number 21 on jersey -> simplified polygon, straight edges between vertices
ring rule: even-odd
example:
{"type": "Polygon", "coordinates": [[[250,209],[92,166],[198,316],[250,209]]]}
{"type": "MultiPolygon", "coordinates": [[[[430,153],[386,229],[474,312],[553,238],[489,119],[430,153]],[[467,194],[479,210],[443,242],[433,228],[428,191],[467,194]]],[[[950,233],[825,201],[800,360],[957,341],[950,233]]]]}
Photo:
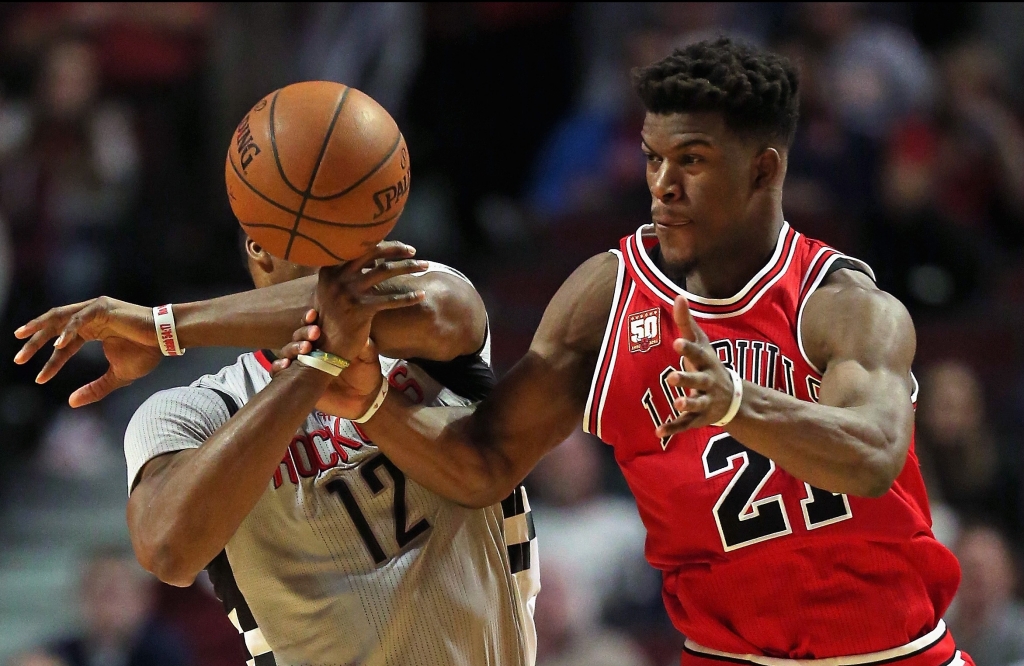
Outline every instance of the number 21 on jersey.
{"type": "MultiPolygon", "coordinates": [[[[772,460],[744,446],[727,433],[720,433],[709,440],[702,455],[705,478],[709,479],[731,471],[736,472],[714,505],[713,513],[725,552],[793,533],[791,523],[781,494],[759,499],[755,499],[777,468],[772,460]]],[[[804,483],[807,497],[800,502],[806,529],[812,530],[852,518],[848,496],[822,490],[804,483]]]]}

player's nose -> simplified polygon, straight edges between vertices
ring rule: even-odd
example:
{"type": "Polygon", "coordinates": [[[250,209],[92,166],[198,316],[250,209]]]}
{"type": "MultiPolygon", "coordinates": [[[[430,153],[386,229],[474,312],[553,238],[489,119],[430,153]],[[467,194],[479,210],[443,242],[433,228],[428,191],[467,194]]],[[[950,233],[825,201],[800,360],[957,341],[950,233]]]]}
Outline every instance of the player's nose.
{"type": "Polygon", "coordinates": [[[649,186],[652,196],[663,203],[670,203],[682,198],[683,192],[682,182],[672,168],[668,160],[664,160],[649,182],[649,186]]]}

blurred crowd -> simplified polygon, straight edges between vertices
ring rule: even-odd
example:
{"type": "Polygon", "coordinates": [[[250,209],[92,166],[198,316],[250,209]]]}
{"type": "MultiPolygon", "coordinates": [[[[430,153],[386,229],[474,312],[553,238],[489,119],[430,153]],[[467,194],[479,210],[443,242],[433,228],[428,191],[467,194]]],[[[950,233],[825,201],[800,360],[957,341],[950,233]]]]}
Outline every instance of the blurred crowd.
{"type": "MultiPolygon", "coordinates": [[[[909,307],[918,330],[917,377],[921,385],[916,446],[931,498],[937,536],[959,555],[964,581],[947,619],[960,645],[985,666],[1024,663],[1024,608],[1019,585],[1024,538],[1024,5],[1007,3],[230,3],[100,3],[4,3],[0,8],[0,327],[9,332],[48,307],[104,294],[149,305],[204,297],[247,287],[222,181],[223,151],[236,121],[262,95],[292,81],[321,78],[354,85],[381,101],[402,125],[415,167],[414,192],[394,236],[417,245],[421,256],[453,263],[472,277],[489,305],[499,372],[523,353],[546,302],[573,267],[646,221],[649,202],[637,137],[644,113],[629,88],[629,71],[692,41],[727,34],[776,49],[798,61],[802,75],[801,122],[789,159],[783,209],[793,227],[872,263],[881,285],[909,307]]],[[[579,431],[546,458],[529,479],[541,547],[543,591],[537,605],[540,666],[677,664],[681,641],[662,611],[657,574],[643,561],[643,527],[607,448],[579,431]]],[[[153,584],[124,552],[105,549],[85,559],[81,587],[82,631],[17,657],[19,666],[241,664],[234,633],[201,583],[184,592],[153,584]]],[[[32,383],[41,361],[22,368],[0,363],[0,456],[9,466],[43,460],[72,474],[87,474],[98,459],[115,465],[118,439],[102,406],[73,415],[62,407],[70,391],[103,371],[103,358],[87,349],[47,387],[32,383]]],[[[0,357],[10,359],[18,347],[10,333],[0,336],[0,357]]]]}

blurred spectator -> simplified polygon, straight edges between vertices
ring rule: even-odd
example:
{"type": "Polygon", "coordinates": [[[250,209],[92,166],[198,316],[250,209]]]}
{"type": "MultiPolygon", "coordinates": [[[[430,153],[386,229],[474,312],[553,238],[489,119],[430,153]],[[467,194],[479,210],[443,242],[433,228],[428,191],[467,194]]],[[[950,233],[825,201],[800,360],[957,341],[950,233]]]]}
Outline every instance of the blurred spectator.
{"type": "Polygon", "coordinates": [[[6,665],[9,666],[69,666],[62,659],[47,652],[39,650],[18,654],[7,660],[6,665]]]}
{"type": "Polygon", "coordinates": [[[660,578],[644,559],[643,546],[646,535],[633,499],[602,493],[600,441],[578,430],[564,442],[545,457],[529,477],[535,503],[534,517],[544,564],[544,586],[547,594],[548,563],[559,569],[580,605],[576,611],[586,623],[597,623],[602,612],[621,598],[640,606],[649,598],[660,599],[660,578]],[[580,552],[587,552],[587,558],[579,557],[580,552]]]}
{"type": "Polygon", "coordinates": [[[126,222],[136,189],[139,164],[138,146],[129,109],[100,97],[98,65],[93,47],[85,41],[72,40],[55,43],[47,52],[41,66],[31,118],[32,129],[19,149],[9,150],[0,180],[0,202],[10,218],[20,273],[24,279],[44,281],[49,300],[60,302],[80,300],[103,292],[112,273],[118,229],[126,222]]]}
{"type": "Polygon", "coordinates": [[[2,214],[0,214],[0,321],[3,321],[7,302],[8,293],[12,278],[14,257],[12,252],[7,228],[7,224],[2,214]]]}
{"type": "Polygon", "coordinates": [[[583,590],[563,574],[558,565],[552,565],[545,555],[543,578],[543,592],[538,598],[535,614],[538,636],[537,666],[651,666],[642,651],[626,637],[590,624],[582,619],[579,610],[586,601],[578,595],[583,590]]]}
{"type": "Polygon", "coordinates": [[[868,3],[840,2],[799,3],[796,10],[806,38],[819,50],[823,57],[829,94],[842,121],[851,130],[880,140],[886,135],[892,123],[913,111],[925,108],[933,96],[933,74],[927,57],[912,35],[894,24],[868,18],[868,3]]]}
{"type": "Polygon", "coordinates": [[[791,41],[780,45],[777,50],[795,62],[800,69],[800,120],[788,158],[783,205],[787,220],[803,233],[855,254],[860,254],[859,243],[864,216],[875,197],[876,183],[873,176],[878,157],[877,145],[870,137],[849,128],[841,121],[830,94],[827,68],[823,60],[803,42],[791,41]]]}
{"type": "Polygon", "coordinates": [[[539,152],[526,199],[533,213],[547,220],[573,214],[644,212],[649,198],[644,178],[644,160],[637,144],[645,113],[633,91],[628,76],[633,67],[647,65],[690,43],[727,34],[751,40],[748,30],[758,25],[762,10],[751,4],[739,13],[737,4],[698,2],[694,3],[591,3],[584,11],[585,29],[580,31],[586,61],[583,85],[573,111],[556,127],[539,152]]]}
{"type": "Polygon", "coordinates": [[[932,123],[931,131],[937,135],[938,203],[959,224],[991,237],[995,242],[1019,246],[1024,240],[1024,131],[1009,102],[1011,79],[1008,68],[995,51],[982,43],[968,42],[953,48],[942,58],[943,94],[932,123]]]}
{"type": "Polygon", "coordinates": [[[921,123],[907,122],[899,130],[886,150],[877,175],[881,180],[878,206],[867,219],[866,259],[875,266],[880,286],[901,300],[912,313],[948,311],[952,307],[963,304],[976,295],[985,279],[983,272],[984,241],[953,222],[946,209],[936,205],[939,194],[936,167],[937,145],[933,135],[921,123]]]}
{"type": "Polygon", "coordinates": [[[956,638],[958,647],[971,654],[977,664],[988,666],[1005,666],[1024,658],[1024,606],[1012,597],[1016,576],[1013,556],[1003,535],[996,529],[986,526],[975,526],[966,529],[959,539],[954,550],[960,562],[962,573],[961,585],[949,613],[948,621],[951,632],[956,638]]]}
{"type": "Polygon", "coordinates": [[[407,100],[408,93],[422,56],[423,7],[418,2],[348,2],[344,3],[310,3],[300,42],[299,67],[299,80],[329,80],[352,86],[370,95],[394,116],[400,119],[407,100]]]}
{"type": "Polygon", "coordinates": [[[49,650],[70,666],[184,666],[190,662],[179,638],[151,619],[153,579],[140,568],[131,554],[120,550],[106,550],[95,553],[85,565],[80,588],[80,601],[83,629],[82,634],[56,642],[49,650]]]}
{"type": "Polygon", "coordinates": [[[174,629],[185,640],[192,658],[190,666],[242,666],[247,658],[244,641],[225,614],[223,605],[215,596],[213,586],[206,572],[201,572],[192,586],[185,588],[176,587],[160,583],[156,586],[154,614],[159,621],[174,629]]]}
{"type": "Polygon", "coordinates": [[[930,493],[962,513],[971,516],[984,516],[1008,526],[1015,525],[1015,496],[1017,481],[987,413],[981,383],[976,373],[967,364],[948,359],[931,367],[923,374],[918,413],[918,454],[930,493]]]}

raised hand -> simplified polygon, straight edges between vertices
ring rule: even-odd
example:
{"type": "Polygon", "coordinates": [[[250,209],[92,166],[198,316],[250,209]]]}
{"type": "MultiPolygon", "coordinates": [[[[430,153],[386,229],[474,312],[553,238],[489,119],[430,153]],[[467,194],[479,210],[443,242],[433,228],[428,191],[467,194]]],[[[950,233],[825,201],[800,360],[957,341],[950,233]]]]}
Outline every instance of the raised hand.
{"type": "Polygon", "coordinates": [[[316,347],[351,361],[363,351],[369,339],[372,317],[380,311],[417,305],[426,297],[423,291],[386,291],[380,285],[390,278],[426,270],[428,263],[412,260],[415,251],[412,247],[396,242],[382,242],[361,257],[336,267],[321,267],[315,297],[315,308],[319,314],[320,336],[316,347]]]}
{"type": "Polygon", "coordinates": [[[44,383],[50,380],[87,341],[100,340],[110,367],[104,375],[73,392],[69,398],[71,407],[79,407],[102,399],[112,392],[151,372],[161,360],[151,309],[105,297],[100,298],[55,308],[29,322],[15,331],[16,338],[28,340],[14,358],[16,364],[25,364],[51,339],[56,337],[55,349],[36,378],[36,383],[44,383]]]}
{"type": "MultiPolygon", "coordinates": [[[[380,383],[383,379],[376,346],[371,339],[343,372],[333,381],[316,406],[320,411],[344,418],[354,419],[360,417],[367,409],[379,391],[380,383]]],[[[321,330],[317,323],[317,312],[311,309],[305,315],[302,324],[293,335],[292,342],[281,349],[279,358],[273,362],[271,374],[275,376],[289,366],[301,354],[307,354],[314,349],[316,341],[320,338],[321,330]]]]}
{"type": "Polygon", "coordinates": [[[733,397],[733,378],[711,346],[707,336],[694,320],[684,296],[677,296],[674,303],[673,316],[682,336],[673,342],[673,349],[683,357],[683,370],[670,373],[666,380],[670,385],[683,388],[686,395],[675,399],[674,405],[680,416],[663,424],[656,431],[657,437],[667,437],[694,428],[698,428],[715,423],[724,417],[728,411],[733,397]]]}

